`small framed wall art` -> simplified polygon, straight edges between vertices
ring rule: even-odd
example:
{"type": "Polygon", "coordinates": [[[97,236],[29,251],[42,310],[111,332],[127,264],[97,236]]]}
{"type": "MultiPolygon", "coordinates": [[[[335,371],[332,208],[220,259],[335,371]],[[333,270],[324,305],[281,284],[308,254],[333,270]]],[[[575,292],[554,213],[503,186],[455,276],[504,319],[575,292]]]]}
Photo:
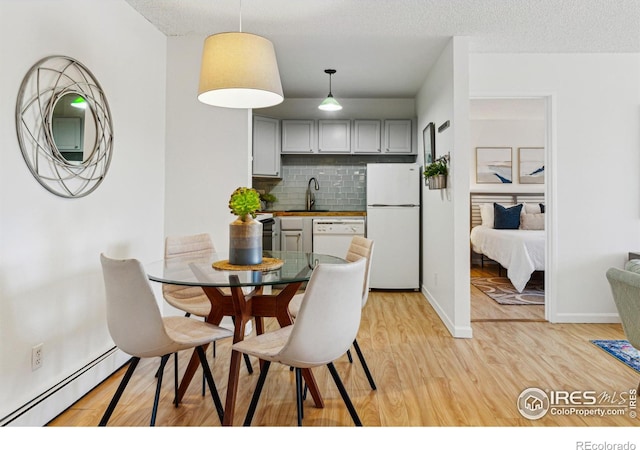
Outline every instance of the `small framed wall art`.
{"type": "Polygon", "coordinates": [[[519,182],[522,184],[545,184],[545,172],[544,149],[543,147],[521,147],[518,149],[519,165],[519,182]]]}
{"type": "Polygon", "coordinates": [[[431,121],[423,130],[424,161],[425,166],[435,161],[435,124],[431,121]]]}
{"type": "Polygon", "coordinates": [[[476,183],[486,183],[507,184],[512,183],[513,178],[512,169],[512,147],[476,147],[476,183]]]}

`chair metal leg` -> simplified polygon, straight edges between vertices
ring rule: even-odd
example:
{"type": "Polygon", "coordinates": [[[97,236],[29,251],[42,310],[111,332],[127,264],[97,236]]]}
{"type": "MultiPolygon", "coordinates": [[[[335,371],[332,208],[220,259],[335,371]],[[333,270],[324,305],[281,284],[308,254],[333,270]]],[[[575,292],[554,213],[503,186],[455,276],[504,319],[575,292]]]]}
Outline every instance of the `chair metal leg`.
{"type": "Polygon", "coordinates": [[[347,350],[347,358],[348,356],[349,363],[353,363],[353,360],[350,350],[347,350]]]}
{"type": "Polygon", "coordinates": [[[118,402],[128,383],[140,360],[140,357],[132,357],[129,362],[129,366],[124,376],[104,414],[98,426],[106,426],[118,402]]]}
{"type": "Polygon", "coordinates": [[[295,368],[296,392],[297,417],[298,426],[302,426],[303,412],[303,403],[302,392],[303,388],[302,385],[302,373],[300,368],[295,368]]]}
{"type": "Polygon", "coordinates": [[[224,411],[223,406],[216,387],[214,379],[206,358],[206,354],[202,347],[198,346],[196,350],[200,359],[204,374],[204,377],[207,381],[221,424],[222,424],[224,416],[224,411]]]}
{"type": "Polygon", "coordinates": [[[246,366],[249,374],[252,374],[253,372],[252,364],[250,359],[248,355],[247,354],[243,354],[246,366]]]}
{"type": "Polygon", "coordinates": [[[271,362],[269,361],[264,361],[261,370],[259,378],[257,382],[256,388],[253,395],[243,426],[250,426],[254,415],[261,392],[263,388],[264,384],[271,362]]]}
{"type": "Polygon", "coordinates": [[[160,393],[164,370],[164,368],[171,354],[168,354],[161,357],[161,361],[160,366],[158,373],[158,377],[155,396],[154,397],[154,402],[151,417],[150,426],[155,426],[155,423],[157,414],[157,410],[159,402],[160,393]]]}
{"type": "Polygon", "coordinates": [[[174,353],[174,401],[175,407],[178,407],[178,400],[177,402],[178,394],[178,353],[176,353],[178,352],[174,353]]]}
{"type": "Polygon", "coordinates": [[[363,426],[358,415],[341,380],[340,376],[338,374],[333,363],[328,363],[327,366],[341,395],[354,422],[355,426],[363,426]]]}
{"type": "Polygon", "coordinates": [[[362,365],[372,390],[376,390],[377,388],[371,373],[366,362],[363,354],[356,340],[354,339],[353,345],[357,355],[362,365]]]}

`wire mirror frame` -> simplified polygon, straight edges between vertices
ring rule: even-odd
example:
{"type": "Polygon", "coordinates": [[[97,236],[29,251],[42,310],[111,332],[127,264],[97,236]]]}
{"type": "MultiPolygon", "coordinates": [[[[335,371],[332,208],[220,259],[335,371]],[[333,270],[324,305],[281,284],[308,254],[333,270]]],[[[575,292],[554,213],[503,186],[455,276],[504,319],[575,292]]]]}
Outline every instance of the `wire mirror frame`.
{"type": "Polygon", "coordinates": [[[105,177],[111,161],[113,142],[113,127],[111,114],[107,100],[100,85],[91,72],[80,62],[70,57],[57,55],[43,58],[31,67],[21,84],[16,105],[16,127],[18,140],[23,157],[31,173],[42,186],[50,192],[60,197],[73,198],[83,197],[94,191],[105,177]],[[76,94],[84,98],[87,104],[86,111],[90,114],[96,129],[95,141],[92,148],[85,152],[82,161],[68,161],[56,145],[53,134],[53,114],[56,103],[66,94],[76,94]]]}

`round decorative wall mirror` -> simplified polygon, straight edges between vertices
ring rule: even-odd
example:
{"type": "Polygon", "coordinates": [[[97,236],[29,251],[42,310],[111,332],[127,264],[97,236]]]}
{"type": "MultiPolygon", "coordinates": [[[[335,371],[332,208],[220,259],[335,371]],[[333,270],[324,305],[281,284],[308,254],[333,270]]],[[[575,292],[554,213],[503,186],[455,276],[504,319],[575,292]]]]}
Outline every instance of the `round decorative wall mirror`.
{"type": "Polygon", "coordinates": [[[49,191],[61,197],[76,198],[85,196],[95,190],[105,177],[111,161],[113,138],[113,128],[110,110],[102,88],[88,69],[75,59],[64,56],[50,56],[39,61],[27,73],[20,88],[16,108],[16,125],[19,144],[27,166],[39,183],[49,191]]]}

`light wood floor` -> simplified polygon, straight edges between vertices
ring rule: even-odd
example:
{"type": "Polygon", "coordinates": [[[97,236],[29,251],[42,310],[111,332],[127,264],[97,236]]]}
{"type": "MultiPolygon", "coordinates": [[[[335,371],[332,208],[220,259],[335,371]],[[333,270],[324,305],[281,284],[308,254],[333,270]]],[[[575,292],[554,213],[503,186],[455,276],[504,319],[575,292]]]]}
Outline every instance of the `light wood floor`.
{"type": "MultiPolygon", "coordinates": [[[[373,291],[365,309],[358,339],[378,386],[377,392],[371,390],[357,360],[351,365],[344,356],[336,365],[364,425],[370,427],[407,427],[443,426],[470,427],[506,426],[513,427],[554,426],[600,427],[637,426],[639,421],[628,416],[586,417],[574,414],[559,416],[549,414],[538,420],[528,420],[519,413],[516,403],[522,390],[533,386],[545,390],[589,390],[614,393],[637,387],[640,375],[590,343],[589,339],[625,339],[620,324],[551,324],[531,317],[535,321],[476,321],[472,323],[473,339],[453,339],[432,308],[420,293],[373,291]]],[[[173,407],[172,364],[167,364],[157,426],[220,426],[209,396],[201,396],[200,373],[196,377],[179,408],[173,407]]],[[[293,373],[288,368],[273,364],[252,424],[266,426],[296,426],[296,414],[293,373]]],[[[157,364],[155,360],[143,360],[108,425],[140,427],[149,425],[157,364]]],[[[97,425],[124,372],[122,368],[48,425],[55,427],[92,427],[97,425]]],[[[325,409],[314,408],[311,398],[305,402],[304,425],[310,427],[333,427],[352,426],[352,422],[326,368],[313,369],[326,402],[325,409]]],[[[256,360],[252,376],[242,366],[235,423],[241,424],[258,377],[256,360]]],[[[228,340],[217,344],[217,356],[212,364],[219,391],[224,398],[230,347],[228,340]]],[[[473,318],[500,318],[495,305],[472,287],[473,318]]],[[[181,371],[185,367],[189,352],[181,355],[181,371]]],[[[515,312],[522,320],[526,311],[515,312]]],[[[527,305],[512,308],[533,308],[527,305]]]]}

